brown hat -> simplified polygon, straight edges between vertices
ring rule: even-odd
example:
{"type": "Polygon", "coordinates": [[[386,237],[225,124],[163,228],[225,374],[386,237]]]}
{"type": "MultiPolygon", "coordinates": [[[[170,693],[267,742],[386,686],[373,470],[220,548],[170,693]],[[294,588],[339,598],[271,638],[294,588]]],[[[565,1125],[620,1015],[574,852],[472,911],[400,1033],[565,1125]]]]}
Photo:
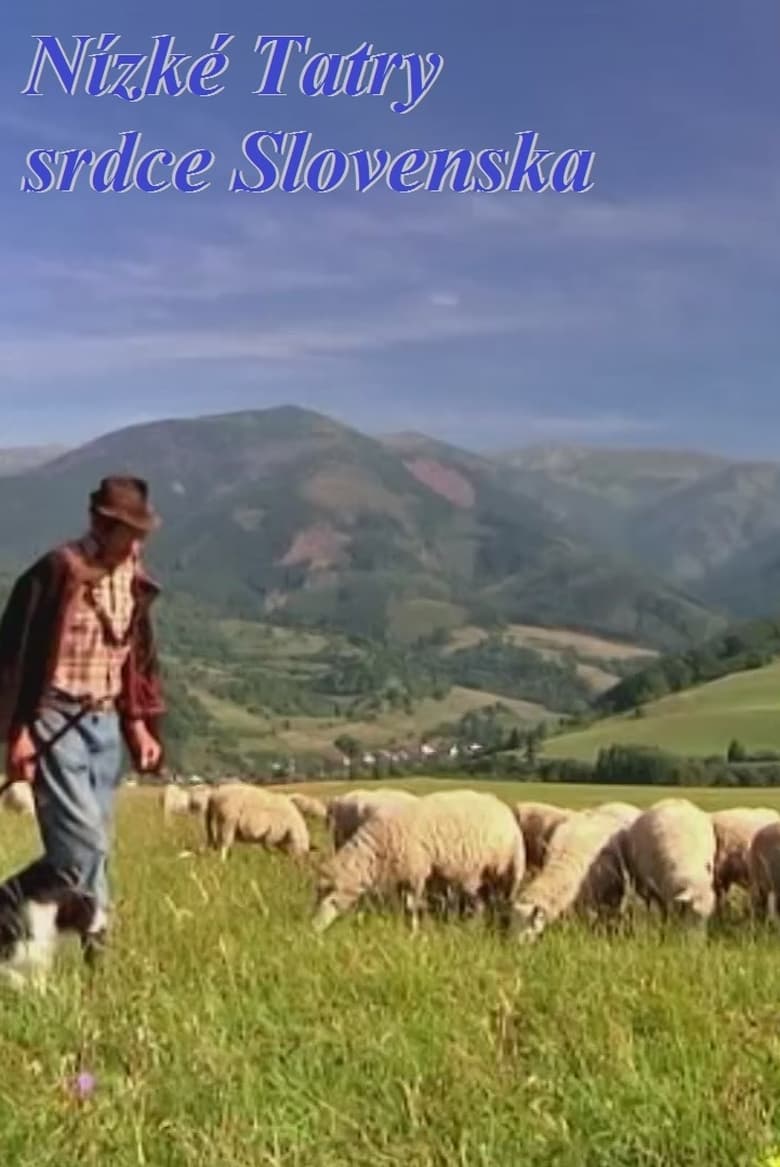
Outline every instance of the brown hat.
{"type": "Polygon", "coordinates": [[[123,523],[142,532],[148,533],[158,528],[161,522],[160,518],[148,503],[148,487],[146,482],[139,478],[119,476],[112,476],[102,479],[99,488],[90,494],[90,508],[91,512],[123,523]]]}

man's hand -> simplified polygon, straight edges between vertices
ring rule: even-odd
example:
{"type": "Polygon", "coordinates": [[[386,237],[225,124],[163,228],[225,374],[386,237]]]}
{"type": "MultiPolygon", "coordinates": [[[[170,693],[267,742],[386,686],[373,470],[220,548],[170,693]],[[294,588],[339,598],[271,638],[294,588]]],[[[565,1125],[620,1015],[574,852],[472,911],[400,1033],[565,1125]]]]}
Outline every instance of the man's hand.
{"type": "Polygon", "coordinates": [[[155,772],[158,766],[162,755],[162,746],[149,731],[143,721],[132,721],[127,726],[128,745],[130,745],[140,772],[155,772]]]}
{"type": "Polygon", "coordinates": [[[23,781],[32,784],[35,778],[36,766],[36,747],[31,734],[27,728],[23,728],[8,741],[6,757],[6,774],[8,779],[14,782],[23,781]]]}

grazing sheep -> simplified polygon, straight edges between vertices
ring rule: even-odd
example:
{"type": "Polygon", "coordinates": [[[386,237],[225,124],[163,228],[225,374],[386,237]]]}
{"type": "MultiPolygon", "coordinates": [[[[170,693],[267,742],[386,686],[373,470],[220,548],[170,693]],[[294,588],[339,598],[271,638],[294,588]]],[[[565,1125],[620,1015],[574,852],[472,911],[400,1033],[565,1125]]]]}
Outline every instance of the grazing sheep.
{"type": "Polygon", "coordinates": [[[250,785],[228,784],[213,791],[209,800],[206,815],[206,829],[208,846],[220,851],[222,860],[226,860],[230,849],[235,842],[260,843],[269,848],[275,848],[297,856],[307,853],[310,849],[309,833],[302,815],[296,806],[283,795],[250,785]]]}
{"type": "Polygon", "coordinates": [[[461,790],[431,794],[397,807],[392,814],[372,814],[324,866],[319,885],[314,922],[315,930],[322,932],[366,894],[400,892],[414,933],[417,929],[427,890],[433,883],[453,891],[475,905],[487,902],[496,907],[510,904],[522,880],[525,867],[525,851],[522,833],[509,807],[493,795],[461,790]]]}
{"type": "Polygon", "coordinates": [[[163,816],[166,821],[174,814],[188,814],[190,805],[189,796],[183,787],[175,783],[167,783],[161,794],[160,799],[163,812],[163,816]]]}
{"type": "Polygon", "coordinates": [[[367,819],[377,814],[391,813],[404,806],[415,804],[419,801],[416,796],[405,791],[387,788],[369,791],[360,789],[333,798],[329,801],[327,812],[327,824],[332,834],[334,847],[337,851],[353,836],[367,819]]]}
{"type": "Polygon", "coordinates": [[[712,813],[711,818],[715,832],[716,844],[714,886],[718,907],[721,907],[731,887],[736,885],[748,890],[750,885],[748,859],[752,840],[758,831],[769,824],[780,821],[780,813],[768,808],[735,808],[712,813]]]}
{"type": "Polygon", "coordinates": [[[754,835],[750,845],[748,856],[748,865],[752,908],[756,917],[776,921],[778,917],[778,897],[780,893],[780,820],[760,828],[754,835]]]}
{"type": "Polygon", "coordinates": [[[196,815],[205,815],[212,792],[212,788],[205,784],[196,786],[190,789],[188,793],[188,809],[191,814],[196,815]]]}
{"type": "Polygon", "coordinates": [[[526,872],[534,872],[542,868],[551,836],[558,825],[571,817],[574,812],[567,808],[562,808],[551,804],[535,802],[521,802],[514,805],[513,812],[524,837],[526,853],[526,872]]]}
{"type": "Polygon", "coordinates": [[[705,925],[716,907],[713,883],[716,844],[714,827],[710,815],[686,799],[670,798],[659,802],[639,815],[626,834],[624,853],[626,863],[637,891],[647,904],[657,903],[665,919],[671,912],[690,921],[705,925]]]}
{"type": "Polygon", "coordinates": [[[35,803],[32,786],[27,782],[14,782],[7,790],[2,797],[2,806],[5,811],[22,815],[34,816],[36,812],[35,803]]]}
{"type": "Polygon", "coordinates": [[[322,800],[300,792],[288,795],[289,799],[298,809],[305,818],[323,821],[327,820],[328,808],[322,800]]]}
{"type": "Polygon", "coordinates": [[[622,858],[621,843],[626,827],[623,815],[597,807],[574,813],[554,830],[547,848],[544,865],[519,896],[514,906],[514,924],[522,940],[530,942],[539,938],[549,924],[571,911],[578,912],[594,911],[600,914],[619,911],[625,902],[627,880],[622,858]]]}
{"type": "Polygon", "coordinates": [[[594,808],[599,811],[617,816],[626,828],[630,826],[639,816],[641,812],[638,808],[630,804],[619,802],[611,802],[600,804],[594,808]]]}

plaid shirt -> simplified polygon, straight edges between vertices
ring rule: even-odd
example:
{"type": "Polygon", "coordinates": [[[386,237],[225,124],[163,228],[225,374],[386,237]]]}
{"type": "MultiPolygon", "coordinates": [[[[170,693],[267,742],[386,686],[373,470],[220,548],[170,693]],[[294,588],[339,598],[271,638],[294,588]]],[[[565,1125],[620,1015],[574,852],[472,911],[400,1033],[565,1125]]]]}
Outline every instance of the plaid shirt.
{"type": "MultiPolygon", "coordinates": [[[[111,572],[106,571],[95,586],[86,585],[66,616],[59,653],[52,680],[53,688],[71,697],[80,698],[89,697],[97,701],[114,701],[120,696],[122,687],[122,670],[129,651],[127,636],[134,605],[132,586],[136,568],[135,560],[131,558],[111,572]],[[101,609],[109,621],[118,644],[113,646],[107,639],[103,625],[93,605],[101,609]]],[[[90,535],[75,544],[74,550],[92,562],[97,549],[90,535]]]]}

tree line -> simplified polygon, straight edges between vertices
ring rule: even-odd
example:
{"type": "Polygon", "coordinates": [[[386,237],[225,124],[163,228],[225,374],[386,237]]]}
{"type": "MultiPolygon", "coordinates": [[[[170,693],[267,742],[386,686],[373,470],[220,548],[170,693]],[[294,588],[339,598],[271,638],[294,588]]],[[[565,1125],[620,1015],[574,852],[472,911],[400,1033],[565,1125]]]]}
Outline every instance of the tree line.
{"type": "Polygon", "coordinates": [[[780,653],[780,620],[767,619],[751,621],[733,628],[699,646],[680,653],[663,656],[647,667],[625,678],[597,699],[595,709],[604,714],[622,713],[671,694],[737,672],[764,667],[780,653]]]}

